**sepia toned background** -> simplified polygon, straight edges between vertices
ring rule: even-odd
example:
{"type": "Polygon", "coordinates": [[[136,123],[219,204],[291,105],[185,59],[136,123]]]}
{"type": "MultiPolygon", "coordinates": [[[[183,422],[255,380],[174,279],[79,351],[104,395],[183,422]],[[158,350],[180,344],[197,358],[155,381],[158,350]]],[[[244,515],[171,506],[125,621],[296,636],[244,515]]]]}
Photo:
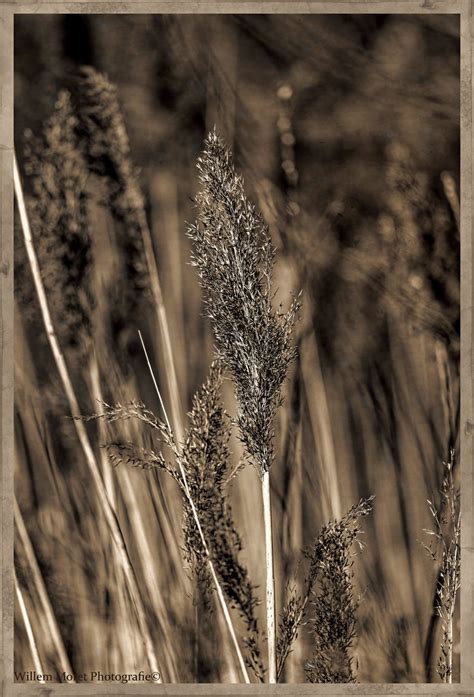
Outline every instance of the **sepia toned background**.
{"type": "MultiPolygon", "coordinates": [[[[434,679],[440,628],[431,619],[437,568],[418,542],[432,522],[426,498],[438,499],[444,461],[458,443],[459,359],[459,20],[448,16],[64,16],[16,17],[15,138],[21,167],[26,128],[39,134],[61,88],[69,86],[79,65],[91,64],[106,72],[118,88],[134,158],[140,172],[172,336],[181,402],[186,411],[212,360],[212,337],[202,314],[200,294],[185,234],[186,222],[194,220],[193,198],[197,189],[195,162],[207,131],[215,125],[233,151],[248,192],[264,214],[279,252],[274,281],[284,302],[291,289],[303,289],[303,313],[297,328],[298,357],[285,388],[285,402],[278,419],[278,456],[272,475],[279,604],[287,583],[301,583],[300,554],[327,521],[342,514],[362,496],[377,495],[374,511],[364,522],[366,549],[355,561],[356,582],[361,596],[357,649],[358,679],[362,682],[423,682],[434,679]]],[[[27,267],[17,272],[16,355],[16,477],[18,505],[74,668],[130,670],[144,662],[133,614],[114,571],[93,488],[84,468],[34,301],[29,296],[27,267]]],[[[184,651],[166,658],[182,682],[227,680],[227,666],[209,632],[200,631],[200,675],[195,674],[196,633],[188,578],[181,556],[179,496],[166,479],[119,468],[110,473],[110,483],[149,608],[157,617],[156,642],[179,643],[184,651]]],[[[94,343],[105,392],[123,400],[138,396],[158,412],[138,342],[137,328],[155,350],[154,362],[164,380],[153,316],[144,299],[120,327],[94,343]],[[118,344],[124,365],[111,367],[110,354],[118,344]]],[[[232,487],[233,510],[244,541],[243,558],[256,585],[264,586],[260,503],[252,467],[243,471],[232,487]]],[[[107,318],[118,267],[113,224],[101,208],[90,211],[94,233],[98,316],[107,318]]],[[[46,665],[56,663],[30,582],[24,540],[17,543],[18,575],[34,620],[46,665]]],[[[86,364],[71,351],[68,357],[85,414],[94,410],[86,364]]],[[[284,679],[300,682],[312,642],[303,629],[284,679]]],[[[28,669],[29,649],[19,620],[16,632],[16,668],[28,669]]],[[[107,436],[90,430],[97,447],[107,436]]],[[[21,267],[21,243],[16,256],[21,267]]]]}

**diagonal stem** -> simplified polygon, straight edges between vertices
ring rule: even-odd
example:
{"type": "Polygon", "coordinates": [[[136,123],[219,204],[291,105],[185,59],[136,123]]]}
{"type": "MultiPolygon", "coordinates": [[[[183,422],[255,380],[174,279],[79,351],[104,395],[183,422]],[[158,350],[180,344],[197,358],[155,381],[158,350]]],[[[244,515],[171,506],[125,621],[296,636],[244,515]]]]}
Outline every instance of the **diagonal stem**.
{"type": "Polygon", "coordinates": [[[24,599],[23,594],[18,582],[15,570],[14,573],[14,583],[16,595],[21,615],[23,620],[27,635],[34,666],[37,675],[36,677],[39,683],[43,683],[45,682],[43,670],[31,623],[26,605],[24,599]]]}

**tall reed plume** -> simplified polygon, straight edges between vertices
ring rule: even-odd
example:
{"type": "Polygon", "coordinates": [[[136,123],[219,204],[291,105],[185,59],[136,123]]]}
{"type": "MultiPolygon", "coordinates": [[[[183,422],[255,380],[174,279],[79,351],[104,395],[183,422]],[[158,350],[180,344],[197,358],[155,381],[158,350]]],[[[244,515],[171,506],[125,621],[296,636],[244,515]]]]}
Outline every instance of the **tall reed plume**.
{"type": "MultiPolygon", "coordinates": [[[[41,138],[28,134],[25,156],[25,171],[28,176],[30,186],[26,201],[43,283],[48,296],[49,304],[60,342],[65,349],[75,349],[84,355],[90,332],[90,320],[93,301],[90,289],[91,244],[87,213],[87,185],[89,174],[84,152],[76,132],[78,123],[69,92],[63,90],[59,95],[52,115],[45,124],[41,138]]],[[[31,277],[22,270],[22,281],[29,284],[31,277]]]]}

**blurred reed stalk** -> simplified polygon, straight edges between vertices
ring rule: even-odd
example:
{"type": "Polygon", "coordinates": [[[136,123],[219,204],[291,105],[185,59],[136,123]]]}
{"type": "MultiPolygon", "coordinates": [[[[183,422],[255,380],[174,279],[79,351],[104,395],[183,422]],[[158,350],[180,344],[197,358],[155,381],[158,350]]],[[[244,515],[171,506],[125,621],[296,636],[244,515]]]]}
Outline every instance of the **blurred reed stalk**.
{"type": "MultiPolygon", "coordinates": [[[[96,352],[92,347],[89,365],[89,371],[91,391],[94,402],[99,403],[103,402],[103,397],[100,382],[100,372],[96,352]]],[[[114,482],[112,474],[112,469],[106,453],[102,449],[101,454],[101,461],[103,477],[105,486],[112,507],[115,511],[116,505],[116,498],[114,482]]],[[[99,424],[99,436],[103,441],[102,424],[99,424]]]]}
{"type": "Polygon", "coordinates": [[[214,130],[207,136],[203,152],[198,161],[199,179],[202,187],[196,198],[199,211],[197,223],[189,227],[188,234],[193,244],[192,264],[197,268],[204,294],[204,304],[214,330],[217,355],[232,376],[238,405],[237,423],[247,456],[255,466],[261,481],[265,540],[266,608],[269,683],[276,683],[276,631],[275,590],[270,483],[270,471],[274,458],[274,419],[281,400],[281,387],[295,353],[291,343],[291,335],[299,307],[299,299],[294,300],[286,314],[274,311],[271,280],[275,254],[264,220],[246,197],[242,178],[236,173],[230,153],[214,130]]]}
{"type": "Polygon", "coordinates": [[[43,670],[36,642],[28,612],[24,599],[23,594],[17,579],[16,573],[14,570],[14,583],[16,595],[20,611],[24,624],[27,635],[31,653],[35,670],[38,676],[42,676],[37,678],[39,683],[45,683],[43,670]]]}
{"type": "Polygon", "coordinates": [[[29,573],[36,591],[38,595],[45,618],[48,632],[54,647],[57,653],[59,664],[62,671],[72,675],[72,670],[64,645],[57,623],[51,604],[29,535],[19,506],[15,495],[14,500],[14,518],[19,537],[24,550],[29,569],[29,573]]]}
{"type": "Polygon", "coordinates": [[[159,677],[157,682],[162,682],[161,674],[147,622],[145,610],[138,585],[125,544],[118,520],[108,497],[107,491],[84,425],[80,419],[80,410],[68,369],[54,329],[46,295],[36,254],[24,198],[20,175],[15,154],[14,155],[14,187],[25,245],[43,320],[49,344],[58,370],[74,423],[77,435],[96,488],[104,516],[110,531],[120,564],[123,570],[130,596],[135,609],[151,672],[157,672],[159,677]]]}
{"type": "Polygon", "coordinates": [[[453,215],[455,219],[458,237],[460,233],[460,203],[455,181],[451,173],[444,171],[440,175],[445,195],[450,205],[453,215]]]}

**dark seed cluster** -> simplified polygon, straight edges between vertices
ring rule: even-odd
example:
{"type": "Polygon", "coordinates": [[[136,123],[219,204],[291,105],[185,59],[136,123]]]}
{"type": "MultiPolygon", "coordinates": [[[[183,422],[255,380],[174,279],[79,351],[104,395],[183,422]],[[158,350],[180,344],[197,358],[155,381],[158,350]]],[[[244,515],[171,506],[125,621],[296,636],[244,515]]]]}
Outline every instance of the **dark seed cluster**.
{"type": "Polygon", "coordinates": [[[90,332],[90,319],[92,303],[89,285],[91,261],[90,236],[87,215],[87,194],[86,189],[88,172],[84,154],[76,133],[77,121],[68,91],[62,91],[59,96],[53,113],[44,126],[42,139],[28,135],[25,156],[25,170],[29,180],[29,192],[26,202],[39,265],[56,331],[63,347],[83,351],[90,332]]]}

